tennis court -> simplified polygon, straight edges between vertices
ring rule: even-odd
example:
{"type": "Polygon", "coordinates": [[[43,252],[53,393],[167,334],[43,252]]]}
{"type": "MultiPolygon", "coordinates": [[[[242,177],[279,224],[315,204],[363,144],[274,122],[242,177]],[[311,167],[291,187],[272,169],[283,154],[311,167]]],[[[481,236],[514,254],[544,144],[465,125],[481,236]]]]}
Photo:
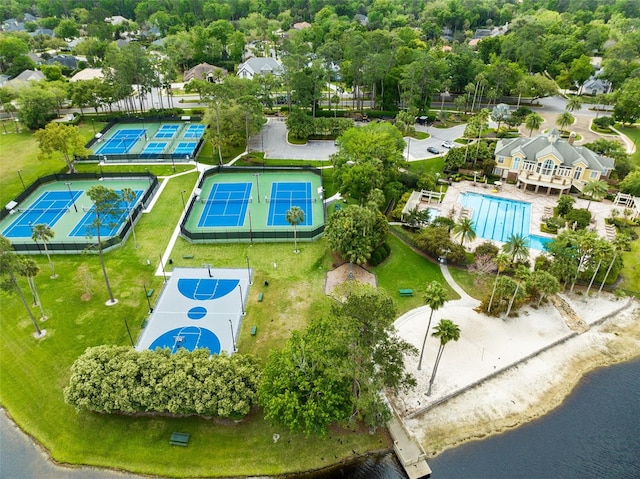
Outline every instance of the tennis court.
{"type": "Polygon", "coordinates": [[[213,185],[208,198],[200,200],[205,206],[198,222],[198,227],[242,226],[244,223],[248,205],[251,200],[251,195],[252,183],[217,183],[213,185]]]}
{"type": "Polygon", "coordinates": [[[162,153],[165,149],[168,143],[166,142],[149,142],[144,149],[142,153],[143,155],[152,154],[157,154],[162,153]]]}
{"type": "MultiPolygon", "coordinates": [[[[103,238],[114,236],[117,232],[127,220],[128,216],[128,203],[123,201],[114,206],[115,212],[109,214],[102,218],[102,224],[100,228],[100,236],[103,238]]],[[[89,210],[84,215],[80,221],[71,232],[68,236],[77,237],[90,237],[97,236],[97,230],[92,225],[96,218],[95,207],[91,206],[89,210]]],[[[136,194],[136,198],[132,203],[133,208],[145,191],[142,190],[133,190],[136,194]]],[[[115,190],[119,196],[122,191],[115,190]]]]}
{"type": "Polygon", "coordinates": [[[146,129],[119,129],[112,137],[105,141],[103,145],[96,150],[96,154],[100,155],[119,154],[127,154],[142,137],[146,135],[146,129]]]}
{"type": "Polygon", "coordinates": [[[191,124],[187,129],[183,135],[184,139],[199,139],[203,136],[206,126],[201,124],[191,124]]]}
{"type": "Polygon", "coordinates": [[[155,135],[155,138],[160,139],[171,139],[175,136],[179,129],[181,125],[171,124],[166,125],[162,125],[159,129],[155,135]]]}
{"type": "MultiPolygon", "coordinates": [[[[51,181],[45,181],[38,186],[26,197],[10,204],[10,208],[0,222],[0,233],[9,238],[16,252],[44,253],[42,242],[32,240],[32,228],[39,224],[45,224],[53,230],[54,236],[48,243],[48,252],[59,252],[78,253],[95,243],[96,231],[89,226],[95,217],[94,206],[87,193],[90,188],[97,185],[105,186],[119,194],[125,188],[129,188],[135,192],[136,198],[131,205],[132,217],[138,217],[139,213],[136,209],[140,203],[150,201],[153,194],[149,190],[157,187],[157,180],[151,176],[121,173],[105,175],[99,179],[96,175],[83,174],[71,175],[52,175],[51,181]]],[[[119,235],[123,237],[128,231],[128,219],[127,204],[122,201],[119,205],[124,210],[113,217],[107,218],[100,232],[101,238],[106,241],[119,235]]]]}
{"type": "Polygon", "coordinates": [[[299,226],[307,226],[313,224],[313,213],[312,204],[317,201],[317,198],[312,197],[311,182],[273,182],[271,189],[271,197],[267,199],[269,207],[267,226],[285,226],[289,225],[286,216],[288,210],[295,206],[299,207],[304,212],[304,219],[299,226]]]}
{"type": "Polygon", "coordinates": [[[179,142],[176,146],[172,153],[176,155],[192,155],[195,150],[197,146],[197,142],[193,141],[194,142],[179,142]]]}
{"type": "Polygon", "coordinates": [[[293,228],[286,220],[286,213],[293,206],[299,206],[304,214],[304,221],[296,227],[297,238],[303,241],[315,239],[322,234],[324,227],[324,205],[322,195],[322,178],[316,170],[294,170],[285,168],[257,169],[240,167],[233,169],[226,167],[217,172],[212,171],[204,177],[195,193],[195,197],[190,199],[187,215],[182,224],[181,233],[187,240],[208,242],[215,241],[225,242],[240,241],[293,241],[293,228]]]}
{"type": "Polygon", "coordinates": [[[172,121],[168,122],[139,120],[141,121],[130,123],[116,123],[109,129],[97,135],[87,147],[95,153],[88,158],[107,162],[111,161],[145,159],[183,161],[188,161],[196,156],[199,145],[207,125],[185,121],[172,121]]]}
{"type": "Polygon", "coordinates": [[[235,352],[249,286],[251,271],[247,269],[217,269],[208,266],[200,268],[175,268],[164,287],[140,337],[136,346],[137,351],[160,348],[169,348],[173,354],[181,347],[191,351],[198,348],[208,348],[211,354],[219,354],[222,350],[231,355],[235,352]]]}
{"type": "Polygon", "coordinates": [[[70,190],[68,191],[48,191],[41,194],[34,203],[27,208],[18,208],[17,212],[19,216],[10,226],[3,231],[2,235],[8,238],[32,237],[32,227],[39,224],[46,224],[51,228],[66,214],[76,201],[83,193],[84,191],[70,190]]]}

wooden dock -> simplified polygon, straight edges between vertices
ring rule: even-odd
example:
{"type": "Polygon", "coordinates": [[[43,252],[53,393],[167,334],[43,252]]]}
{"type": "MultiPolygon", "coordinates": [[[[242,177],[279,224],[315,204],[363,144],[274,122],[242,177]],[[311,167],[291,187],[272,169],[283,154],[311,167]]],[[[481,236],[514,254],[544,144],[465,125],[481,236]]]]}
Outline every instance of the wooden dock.
{"type": "Polygon", "coordinates": [[[394,450],[404,469],[410,479],[417,479],[426,477],[430,477],[432,471],[428,465],[426,459],[426,455],[419,443],[412,439],[404,428],[400,421],[394,414],[392,418],[387,425],[394,443],[394,450]]]}

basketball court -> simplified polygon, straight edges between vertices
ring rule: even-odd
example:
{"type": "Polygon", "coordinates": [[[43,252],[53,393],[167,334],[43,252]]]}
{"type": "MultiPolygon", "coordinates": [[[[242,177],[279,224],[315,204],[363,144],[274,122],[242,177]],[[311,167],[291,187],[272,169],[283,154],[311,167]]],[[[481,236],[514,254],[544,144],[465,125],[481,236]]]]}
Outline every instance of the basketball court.
{"type": "Polygon", "coordinates": [[[247,269],[217,269],[206,266],[201,268],[175,268],[164,287],[141,335],[136,346],[137,351],[160,348],[169,348],[173,354],[182,347],[190,351],[199,348],[208,348],[211,354],[218,354],[223,350],[230,355],[235,352],[249,288],[251,271],[247,269]]]}

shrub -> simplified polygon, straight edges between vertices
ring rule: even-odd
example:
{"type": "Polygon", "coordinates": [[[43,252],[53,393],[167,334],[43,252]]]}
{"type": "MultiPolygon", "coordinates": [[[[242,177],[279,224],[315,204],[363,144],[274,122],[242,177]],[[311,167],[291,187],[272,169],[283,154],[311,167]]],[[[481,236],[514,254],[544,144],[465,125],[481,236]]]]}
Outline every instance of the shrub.
{"type": "Polygon", "coordinates": [[[474,253],[477,257],[482,256],[486,256],[490,258],[495,258],[499,252],[499,248],[489,241],[486,241],[481,244],[475,249],[474,253]]]}
{"type": "Polygon", "coordinates": [[[586,209],[572,209],[565,217],[567,223],[573,227],[575,222],[576,229],[584,229],[590,224],[592,216],[591,212],[586,209]]]}
{"type": "Polygon", "coordinates": [[[207,349],[197,349],[192,352],[182,348],[172,355],[168,349],[138,352],[128,347],[102,345],[90,348],[72,364],[70,382],[64,391],[65,402],[79,409],[108,413],[164,413],[239,418],[248,414],[255,401],[260,372],[257,362],[252,357],[236,354],[231,357],[224,354],[211,356],[207,349]]]}

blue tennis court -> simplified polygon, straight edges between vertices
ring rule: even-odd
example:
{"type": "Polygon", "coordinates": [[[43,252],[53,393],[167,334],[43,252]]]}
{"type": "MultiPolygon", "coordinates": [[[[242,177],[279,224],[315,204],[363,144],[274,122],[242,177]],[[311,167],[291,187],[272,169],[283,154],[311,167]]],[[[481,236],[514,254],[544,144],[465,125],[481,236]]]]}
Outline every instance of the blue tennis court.
{"type": "Polygon", "coordinates": [[[170,125],[162,125],[156,134],[154,138],[161,139],[169,139],[173,138],[181,126],[172,124],[170,125]]]}
{"type": "Polygon", "coordinates": [[[112,137],[105,141],[105,143],[94,152],[98,155],[127,154],[134,146],[142,136],[146,134],[146,129],[123,129],[117,131],[112,137]]]}
{"type": "Polygon", "coordinates": [[[142,153],[143,155],[146,154],[161,154],[164,150],[166,147],[168,143],[166,142],[151,142],[146,145],[146,146],[142,153]]]}
{"type": "Polygon", "coordinates": [[[19,217],[7,228],[2,233],[6,238],[32,237],[32,232],[31,227],[40,224],[46,224],[50,227],[54,226],[65,213],[67,213],[77,199],[82,195],[83,191],[49,191],[44,193],[32,204],[28,207],[22,210],[18,210],[19,217]]]}
{"type": "Polygon", "coordinates": [[[243,226],[246,214],[251,198],[252,183],[214,183],[208,198],[200,200],[205,206],[198,223],[198,227],[243,226]]]}
{"type": "Polygon", "coordinates": [[[197,146],[197,142],[184,142],[180,141],[177,145],[172,154],[185,155],[193,155],[194,152],[197,146]]]}
{"type": "MultiPolygon", "coordinates": [[[[127,202],[119,202],[116,208],[117,211],[105,218],[100,229],[100,236],[104,238],[114,236],[118,231],[124,222],[128,219],[127,202]]],[[[85,214],[81,220],[70,233],[69,236],[76,237],[78,236],[87,237],[97,236],[97,232],[92,224],[96,217],[94,205],[85,214]]],[[[134,208],[144,192],[143,190],[134,190],[136,194],[136,198],[132,205],[134,208]]],[[[120,195],[121,191],[116,190],[116,193],[120,195]]]]}
{"type": "Polygon", "coordinates": [[[186,139],[200,139],[204,133],[205,129],[205,125],[197,124],[193,124],[188,127],[183,136],[186,139]]]}
{"type": "Polygon", "coordinates": [[[307,226],[313,224],[313,211],[312,204],[318,200],[312,197],[312,187],[310,182],[272,182],[271,197],[266,200],[269,204],[269,209],[267,223],[268,226],[290,226],[286,219],[286,212],[294,206],[301,208],[304,213],[304,221],[300,223],[300,226],[307,226]]]}

